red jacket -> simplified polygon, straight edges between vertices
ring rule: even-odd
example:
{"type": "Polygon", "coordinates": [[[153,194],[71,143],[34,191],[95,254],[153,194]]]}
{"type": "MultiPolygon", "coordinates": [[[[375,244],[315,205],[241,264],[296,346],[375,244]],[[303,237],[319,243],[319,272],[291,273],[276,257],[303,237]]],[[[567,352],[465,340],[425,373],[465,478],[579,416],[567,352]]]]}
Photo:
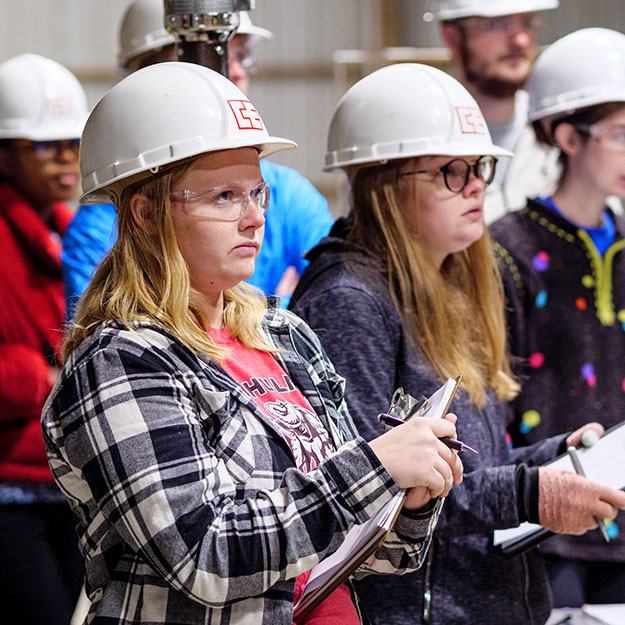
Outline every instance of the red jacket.
{"type": "Polygon", "coordinates": [[[54,204],[51,229],[19,194],[3,183],[0,187],[0,308],[0,481],[12,482],[23,481],[53,483],[53,477],[49,470],[41,432],[40,419],[42,408],[51,387],[49,381],[49,366],[60,366],[60,351],[65,314],[64,290],[61,275],[60,255],[61,247],[59,235],[64,233],[72,217],[72,211],[63,203],[54,204]]]}

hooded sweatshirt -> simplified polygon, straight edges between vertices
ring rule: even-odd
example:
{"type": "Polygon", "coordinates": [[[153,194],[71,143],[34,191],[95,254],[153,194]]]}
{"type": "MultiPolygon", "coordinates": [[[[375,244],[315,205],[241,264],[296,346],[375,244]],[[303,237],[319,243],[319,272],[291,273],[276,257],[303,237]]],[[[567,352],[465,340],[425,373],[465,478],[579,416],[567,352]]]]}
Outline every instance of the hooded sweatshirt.
{"type": "MultiPolygon", "coordinates": [[[[463,484],[454,486],[444,505],[425,566],[419,571],[395,579],[388,576],[356,582],[360,601],[372,623],[390,625],[425,623],[440,625],[490,625],[495,622],[510,625],[540,625],[548,619],[551,605],[547,581],[540,553],[535,549],[506,560],[492,544],[493,530],[515,526],[524,521],[516,476],[519,465],[536,466],[556,456],[564,437],[559,436],[519,450],[510,450],[506,441],[507,407],[488,390],[486,405],[481,409],[472,403],[464,390],[460,388],[449,410],[459,416],[456,426],[459,439],[479,450],[479,455],[463,454],[464,477],[463,484]],[[429,609],[424,597],[429,593],[429,609]]],[[[328,237],[308,254],[310,263],[291,300],[291,308],[306,320],[316,332],[338,371],[346,380],[346,399],[359,432],[367,441],[385,432],[375,416],[388,409],[394,390],[400,387],[415,397],[431,395],[442,383],[423,354],[413,345],[391,300],[382,274],[380,261],[365,249],[346,240],[350,221],[339,220],[328,237]]]]}

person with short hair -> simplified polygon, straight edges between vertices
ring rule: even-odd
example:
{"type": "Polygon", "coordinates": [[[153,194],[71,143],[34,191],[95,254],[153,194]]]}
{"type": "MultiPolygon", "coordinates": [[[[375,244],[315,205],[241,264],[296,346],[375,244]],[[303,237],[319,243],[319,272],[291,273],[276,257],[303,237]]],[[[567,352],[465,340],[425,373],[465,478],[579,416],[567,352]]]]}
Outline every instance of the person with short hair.
{"type": "Polygon", "coordinates": [[[537,142],[527,120],[528,98],[524,86],[538,53],[538,36],[541,24],[541,12],[558,8],[559,0],[431,0],[431,14],[439,21],[441,37],[452,55],[455,76],[475,98],[483,114],[494,141],[514,153],[514,158],[499,162],[494,183],[488,189],[484,207],[486,221],[490,223],[507,212],[524,207],[527,197],[552,191],[558,175],[557,156],[555,152],[537,142]]]}
{"type": "Polygon", "coordinates": [[[40,418],[43,405],[57,378],[61,364],[61,347],[65,318],[64,289],[61,273],[61,238],[74,215],[67,203],[76,198],[80,182],[78,156],[79,139],[88,113],[85,92],[76,77],[56,61],[34,54],[22,54],[0,63],[0,246],[3,252],[0,267],[0,604],[3,623],[26,625],[68,625],[81,588],[83,572],[76,542],[74,518],[50,471],[41,434],[40,418]]]}
{"type": "MultiPolygon", "coordinates": [[[[556,41],[540,55],[528,83],[531,119],[538,139],[558,151],[563,171],[554,194],[529,199],[525,209],[502,218],[491,226],[505,286],[512,354],[520,360],[517,371],[522,388],[515,402],[510,432],[516,445],[532,444],[567,428],[576,428],[591,417],[608,429],[623,420],[625,365],[625,219],[607,207],[607,196],[625,197],[625,35],[609,29],[592,28],[576,31],[556,41]]],[[[541,550],[546,554],[556,607],[580,606],[584,603],[625,603],[625,517],[621,514],[606,525],[611,539],[608,545],[597,531],[582,537],[558,537],[546,542],[541,550]]]]}
{"type": "MultiPolygon", "coordinates": [[[[306,177],[291,168],[264,160],[260,162],[264,179],[269,183],[271,190],[272,211],[267,215],[264,243],[257,261],[255,274],[247,281],[267,294],[281,296],[283,306],[287,305],[291,293],[306,264],[303,255],[328,233],[333,222],[326,200],[306,177]]],[[[78,299],[88,285],[97,267],[115,242],[117,235],[117,218],[114,206],[109,203],[100,205],[82,205],[64,237],[63,261],[68,317],[72,317],[78,299]]],[[[176,60],[175,39],[164,27],[163,0],[135,0],[128,6],[121,23],[119,33],[119,73],[126,74],[156,63],[176,60]]],[[[273,38],[272,32],[253,24],[248,12],[240,12],[240,26],[229,44],[229,78],[246,94],[248,90],[250,75],[254,73],[254,49],[259,43],[273,38]]]]}

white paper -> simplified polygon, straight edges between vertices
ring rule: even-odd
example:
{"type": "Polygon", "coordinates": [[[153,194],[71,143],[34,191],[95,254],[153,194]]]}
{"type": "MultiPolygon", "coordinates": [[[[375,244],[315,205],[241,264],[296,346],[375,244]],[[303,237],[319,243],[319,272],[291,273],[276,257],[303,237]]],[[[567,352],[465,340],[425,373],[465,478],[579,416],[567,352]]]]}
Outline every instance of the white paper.
{"type": "MultiPolygon", "coordinates": [[[[578,449],[577,454],[586,476],[593,481],[618,489],[625,489],[625,421],[600,438],[592,447],[578,449]]],[[[519,539],[541,529],[540,525],[524,523],[517,527],[501,530],[495,530],[492,544],[497,545],[507,541],[519,539]]],[[[572,463],[567,454],[546,465],[575,473],[572,463]]],[[[620,625],[625,624],[624,619],[620,625]]]]}
{"type": "Polygon", "coordinates": [[[450,378],[428,399],[432,407],[423,416],[428,417],[441,418],[445,416],[445,412],[448,407],[450,399],[454,392],[457,384],[455,380],[450,378]]]}
{"type": "Polygon", "coordinates": [[[353,556],[361,552],[373,536],[382,535],[389,530],[398,508],[402,505],[405,491],[399,491],[376,515],[363,524],[355,526],[349,531],[340,547],[330,556],[326,558],[313,568],[306,585],[305,591],[301,596],[300,601],[307,595],[325,584],[351,560],[353,556]]]}
{"type": "Polygon", "coordinates": [[[597,623],[601,623],[607,625],[621,625],[625,624],[625,604],[596,604],[592,605],[586,604],[582,606],[582,613],[597,620],[597,623]]]}

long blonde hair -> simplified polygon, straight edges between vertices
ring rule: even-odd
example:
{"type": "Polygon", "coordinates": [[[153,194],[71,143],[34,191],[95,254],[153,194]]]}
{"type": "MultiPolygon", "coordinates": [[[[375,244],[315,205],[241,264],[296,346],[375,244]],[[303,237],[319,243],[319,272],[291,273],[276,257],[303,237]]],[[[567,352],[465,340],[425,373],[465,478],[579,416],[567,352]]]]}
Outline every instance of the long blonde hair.
{"type": "Polygon", "coordinates": [[[399,205],[399,175],[401,161],[386,165],[361,169],[352,174],[353,225],[348,236],[350,240],[371,250],[384,264],[384,274],[392,300],[414,345],[421,350],[441,379],[462,374],[464,387],[473,403],[482,408],[486,401],[486,389],[492,389],[499,400],[511,400],[519,392],[519,386],[512,377],[508,356],[501,281],[487,231],[480,239],[461,252],[450,254],[439,269],[419,242],[419,234],[410,231],[399,205]]]}
{"type": "MultiPolygon", "coordinates": [[[[201,352],[220,361],[227,353],[216,345],[205,330],[206,324],[201,312],[190,303],[191,288],[188,267],[179,249],[175,234],[170,199],[170,191],[174,184],[190,172],[199,158],[198,157],[126,186],[119,197],[112,193],[118,216],[118,238],[112,249],[102,262],[88,288],[79,301],[74,320],[68,330],[63,347],[63,358],[67,358],[82,340],[91,334],[99,323],[106,320],[118,320],[131,329],[135,321],[150,321],[159,324],[170,332],[192,351],[201,352]],[[136,222],[130,210],[130,199],[135,193],[144,195],[153,203],[153,217],[156,233],[152,235],[145,232],[136,222]]],[[[224,326],[246,346],[266,351],[273,351],[259,332],[259,325],[267,307],[263,294],[252,286],[241,284],[224,292],[224,326]]]]}

